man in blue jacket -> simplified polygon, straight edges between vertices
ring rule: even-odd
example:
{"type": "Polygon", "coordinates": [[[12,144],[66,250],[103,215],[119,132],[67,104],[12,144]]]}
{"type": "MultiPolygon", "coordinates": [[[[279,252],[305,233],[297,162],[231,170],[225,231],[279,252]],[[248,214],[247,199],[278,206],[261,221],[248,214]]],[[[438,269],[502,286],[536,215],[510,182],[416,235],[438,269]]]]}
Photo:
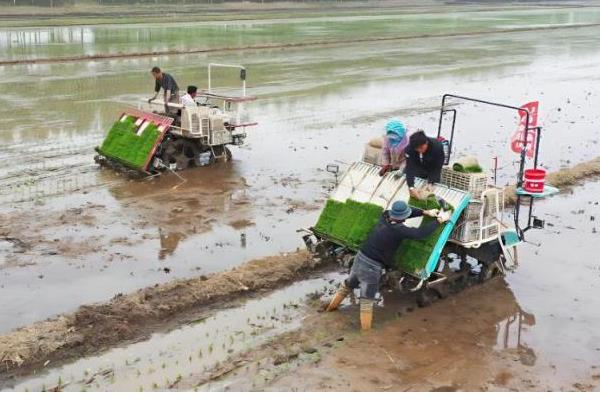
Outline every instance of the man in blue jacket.
{"type": "Polygon", "coordinates": [[[404,239],[412,239],[421,240],[429,236],[439,224],[448,221],[450,214],[436,210],[422,210],[409,207],[405,201],[395,201],[390,210],[384,212],[380,220],[367,239],[356,256],[349,277],[345,280],[327,308],[327,312],[336,310],[345,297],[354,289],[360,288],[360,318],[362,330],[371,329],[374,300],[379,288],[380,280],[384,267],[394,267],[394,255],[404,239]],[[407,219],[422,216],[438,217],[429,224],[416,228],[406,226],[403,222],[407,219]]]}

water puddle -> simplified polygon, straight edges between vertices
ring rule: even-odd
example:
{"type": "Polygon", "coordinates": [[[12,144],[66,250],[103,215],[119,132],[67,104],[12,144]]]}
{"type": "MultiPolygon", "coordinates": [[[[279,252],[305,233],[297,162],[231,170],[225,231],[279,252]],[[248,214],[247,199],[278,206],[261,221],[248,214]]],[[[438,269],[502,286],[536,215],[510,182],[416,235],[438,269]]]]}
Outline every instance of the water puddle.
{"type": "Polygon", "coordinates": [[[198,376],[221,363],[231,356],[250,349],[268,341],[271,337],[296,328],[302,325],[306,296],[312,293],[321,293],[330,287],[329,280],[338,278],[338,274],[329,274],[323,277],[299,282],[259,299],[248,300],[241,306],[202,317],[192,323],[168,333],[154,334],[149,340],[114,349],[98,356],[81,359],[61,367],[54,368],[50,365],[33,376],[4,389],[19,391],[55,390],[59,387],[66,391],[105,390],[117,391],[164,390],[174,386],[180,379],[193,375],[198,376]]]}

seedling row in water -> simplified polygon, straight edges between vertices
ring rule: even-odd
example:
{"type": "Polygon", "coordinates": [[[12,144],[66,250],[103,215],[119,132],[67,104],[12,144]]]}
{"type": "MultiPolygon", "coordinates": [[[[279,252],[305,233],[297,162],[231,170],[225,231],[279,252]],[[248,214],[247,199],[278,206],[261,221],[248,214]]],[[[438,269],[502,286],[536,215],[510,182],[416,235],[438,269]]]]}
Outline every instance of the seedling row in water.
{"type": "MultiPolygon", "coordinates": [[[[149,391],[171,389],[185,378],[196,377],[201,380],[203,376],[209,376],[229,358],[239,353],[244,354],[248,352],[256,345],[281,328],[285,329],[291,323],[298,320],[299,304],[297,300],[284,299],[273,306],[267,299],[252,300],[259,303],[259,309],[250,317],[243,316],[241,321],[233,322],[227,315],[235,310],[225,311],[223,315],[204,318],[172,333],[182,332],[163,344],[153,344],[154,339],[161,341],[161,337],[152,338],[146,346],[151,352],[144,356],[142,351],[136,350],[137,343],[130,348],[118,349],[97,358],[100,362],[91,369],[87,360],[81,360],[66,368],[60,368],[53,374],[51,370],[48,376],[36,379],[43,381],[26,387],[36,390],[100,390],[127,387],[131,390],[149,391]],[[118,362],[112,360],[124,351],[126,356],[118,362]],[[205,342],[199,346],[189,346],[185,343],[195,343],[199,341],[205,342]],[[267,309],[260,307],[264,300],[267,309]],[[182,335],[182,339],[175,338],[182,335]]],[[[310,293],[322,286],[323,280],[319,280],[306,290],[302,289],[302,293],[310,293]]],[[[166,339],[172,334],[165,334],[166,339]]]]}

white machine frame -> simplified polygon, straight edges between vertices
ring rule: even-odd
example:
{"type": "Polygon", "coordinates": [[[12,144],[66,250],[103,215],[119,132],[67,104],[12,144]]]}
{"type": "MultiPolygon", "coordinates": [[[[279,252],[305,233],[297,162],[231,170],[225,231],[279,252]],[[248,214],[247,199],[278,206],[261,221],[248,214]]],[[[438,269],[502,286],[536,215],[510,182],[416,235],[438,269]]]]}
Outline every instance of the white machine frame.
{"type": "Polygon", "coordinates": [[[204,145],[215,146],[230,144],[240,144],[246,136],[246,128],[258,124],[250,120],[245,111],[245,103],[256,100],[256,96],[246,96],[246,68],[242,65],[235,65],[211,63],[208,67],[208,88],[207,92],[200,91],[196,98],[205,100],[200,103],[196,100],[196,106],[185,106],[180,103],[169,102],[165,104],[164,100],[155,99],[150,102],[142,102],[139,107],[141,110],[164,115],[166,105],[169,109],[177,112],[179,119],[179,125],[173,124],[170,130],[171,134],[192,139],[199,139],[204,145]],[[212,71],[214,67],[235,68],[240,70],[242,96],[237,97],[212,93],[212,71]]]}

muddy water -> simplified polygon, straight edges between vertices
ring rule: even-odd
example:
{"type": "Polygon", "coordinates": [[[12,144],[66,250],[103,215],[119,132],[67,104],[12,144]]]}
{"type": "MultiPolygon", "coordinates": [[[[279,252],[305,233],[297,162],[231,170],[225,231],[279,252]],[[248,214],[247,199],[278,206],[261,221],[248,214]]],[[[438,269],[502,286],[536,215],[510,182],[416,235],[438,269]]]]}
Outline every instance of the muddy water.
{"type": "Polygon", "coordinates": [[[600,343],[597,290],[600,285],[600,263],[595,255],[600,227],[599,180],[536,204],[536,214],[547,221],[547,229],[528,232],[527,238],[530,242],[520,247],[520,267],[505,278],[497,278],[483,285],[476,285],[426,308],[414,308],[414,303],[408,296],[384,292],[385,306],[375,310],[375,329],[368,334],[358,334],[358,305],[348,305],[336,313],[315,315],[296,340],[282,340],[279,349],[273,342],[269,347],[279,350],[258,354],[252,363],[211,384],[216,390],[333,391],[592,391],[599,389],[600,343]],[[282,347],[290,347],[290,342],[314,347],[320,355],[317,366],[313,358],[296,358],[281,366],[270,361],[282,347]]]}
{"type": "Polygon", "coordinates": [[[230,357],[259,345],[274,336],[301,326],[304,313],[303,304],[308,294],[321,293],[330,287],[329,281],[340,278],[336,273],[319,278],[303,281],[262,298],[250,300],[241,306],[199,317],[196,321],[172,332],[153,335],[150,339],[121,348],[116,348],[101,355],[84,359],[56,368],[48,367],[31,378],[16,383],[10,388],[17,391],[28,391],[50,390],[60,384],[64,391],[102,390],[133,391],[165,390],[177,385],[178,380],[192,376],[210,375],[213,370],[230,357]]]}
{"type": "MultiPolygon", "coordinates": [[[[411,127],[434,132],[440,96],[445,91],[515,103],[538,99],[549,139],[542,144],[544,164],[554,168],[598,155],[594,123],[597,116],[597,93],[587,91],[599,77],[596,66],[600,56],[595,38],[600,32],[596,27],[559,31],[510,33],[458,38],[415,39],[392,42],[285,50],[235,52],[203,56],[182,56],[90,62],[2,67],[0,106],[14,111],[0,116],[0,136],[3,141],[0,203],[2,208],[2,237],[22,240],[24,246],[2,240],[2,295],[15,300],[0,304],[0,331],[4,331],[75,308],[82,303],[105,300],[118,293],[183,276],[199,275],[225,269],[248,259],[303,246],[296,229],[313,224],[332,177],[323,170],[326,164],[337,160],[349,162],[359,158],[365,140],[379,133],[387,117],[402,116],[411,127]],[[174,73],[181,85],[204,82],[207,61],[242,62],[249,68],[250,92],[261,97],[250,109],[259,123],[241,148],[233,150],[236,161],[230,165],[186,172],[183,186],[174,176],[163,176],[160,183],[125,183],[123,177],[96,168],[92,162],[93,150],[121,107],[153,91],[147,70],[155,63],[174,73]]],[[[501,158],[500,179],[508,180],[516,170],[506,144],[517,122],[514,115],[464,106],[458,125],[457,152],[478,151],[491,157],[481,162],[488,167],[494,152],[501,158]]]]}
{"type": "MultiPolygon", "coordinates": [[[[598,312],[600,301],[597,295],[600,285],[600,262],[596,254],[600,236],[600,182],[596,181],[577,188],[572,192],[538,203],[535,214],[546,220],[547,227],[543,230],[531,232],[529,239],[533,244],[524,244],[519,255],[521,266],[517,273],[510,275],[507,280],[520,306],[535,318],[522,330],[520,337],[521,345],[530,347],[535,355],[534,363],[552,377],[556,386],[571,383],[578,379],[589,378],[595,368],[600,368],[600,336],[598,312]]],[[[515,320],[512,324],[512,340],[505,342],[501,330],[498,337],[497,350],[519,345],[514,329],[519,322],[515,320]]]]}
{"type": "Polygon", "coordinates": [[[550,9],[535,10],[488,11],[470,12],[452,12],[444,14],[423,12],[417,15],[405,14],[400,12],[378,15],[378,9],[370,12],[376,15],[314,17],[308,18],[279,18],[264,20],[193,22],[161,24],[128,24],[95,26],[10,28],[0,30],[0,60],[15,60],[85,55],[95,55],[207,48],[242,47],[275,43],[284,44],[323,40],[347,40],[356,38],[445,34],[478,31],[490,31],[520,28],[558,26],[563,25],[596,23],[600,21],[600,9],[550,9]]]}

